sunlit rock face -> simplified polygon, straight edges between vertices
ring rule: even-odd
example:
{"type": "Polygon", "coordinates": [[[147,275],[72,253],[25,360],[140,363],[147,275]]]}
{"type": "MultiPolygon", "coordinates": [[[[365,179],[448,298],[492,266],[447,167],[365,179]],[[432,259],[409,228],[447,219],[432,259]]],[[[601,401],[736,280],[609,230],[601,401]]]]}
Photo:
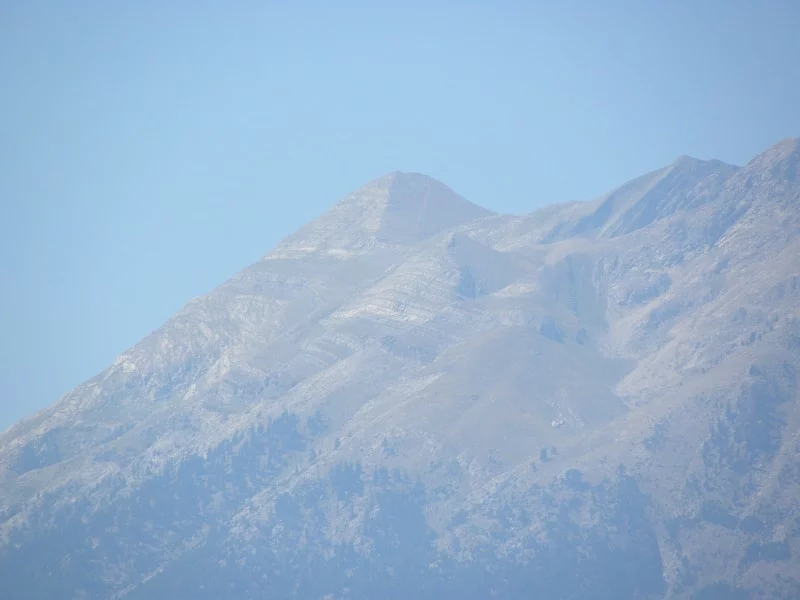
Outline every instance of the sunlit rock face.
{"type": "Polygon", "coordinates": [[[0,598],[10,599],[113,598],[349,598],[668,598],[700,600],[800,597],[800,391],[800,143],[787,139],[741,167],[683,157],[664,169],[645,175],[592,202],[552,206],[525,216],[494,215],[423,174],[391,173],[357,190],[207,296],[195,300],[92,380],[0,435],[0,598]]]}

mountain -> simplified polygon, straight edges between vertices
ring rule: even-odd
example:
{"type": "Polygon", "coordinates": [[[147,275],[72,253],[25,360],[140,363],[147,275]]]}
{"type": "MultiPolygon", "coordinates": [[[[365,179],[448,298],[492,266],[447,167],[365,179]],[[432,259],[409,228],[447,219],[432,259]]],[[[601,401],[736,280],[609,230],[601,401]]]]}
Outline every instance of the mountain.
{"type": "Polygon", "coordinates": [[[684,157],[590,202],[550,206],[526,216],[497,215],[468,202],[447,187],[421,174],[393,173],[365,185],[207,296],[198,298],[94,378],[0,436],[0,596],[4,598],[249,598],[352,599],[385,598],[688,599],[800,598],[800,266],[800,141],[787,139],[741,167],[684,157]]]}

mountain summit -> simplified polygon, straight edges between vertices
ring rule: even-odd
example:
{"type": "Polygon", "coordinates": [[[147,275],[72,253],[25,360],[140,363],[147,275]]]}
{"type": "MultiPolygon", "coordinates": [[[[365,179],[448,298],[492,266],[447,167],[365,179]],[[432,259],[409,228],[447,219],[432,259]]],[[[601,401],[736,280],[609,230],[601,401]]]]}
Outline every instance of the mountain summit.
{"type": "Polygon", "coordinates": [[[468,221],[487,216],[493,213],[462,198],[447,186],[430,177],[415,173],[392,172],[371,182],[349,195],[328,212],[289,238],[273,252],[272,256],[294,256],[320,252],[343,256],[359,252],[376,245],[413,245],[433,235],[468,221]]]}
{"type": "Polygon", "coordinates": [[[359,189],[208,295],[197,299],[90,381],[0,435],[0,596],[4,599],[116,598],[480,599],[503,598],[704,600],[800,597],[800,444],[800,183],[797,178],[797,140],[775,146],[742,167],[684,158],[589,202],[553,206],[519,217],[493,215],[424,175],[392,173],[359,189]]]}

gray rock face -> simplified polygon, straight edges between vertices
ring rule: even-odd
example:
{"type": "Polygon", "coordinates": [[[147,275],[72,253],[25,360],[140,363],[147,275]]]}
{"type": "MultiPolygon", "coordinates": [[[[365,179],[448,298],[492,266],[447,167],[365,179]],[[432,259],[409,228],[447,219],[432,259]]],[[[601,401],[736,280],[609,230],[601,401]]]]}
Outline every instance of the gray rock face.
{"type": "Polygon", "coordinates": [[[441,183],[418,174],[392,173],[361,188],[206,297],[197,299],[96,377],[0,436],[0,595],[4,598],[682,598],[800,598],[800,250],[800,142],[787,139],[742,167],[685,158],[623,186],[597,201],[549,207],[524,217],[499,216],[467,202],[441,183]]]}

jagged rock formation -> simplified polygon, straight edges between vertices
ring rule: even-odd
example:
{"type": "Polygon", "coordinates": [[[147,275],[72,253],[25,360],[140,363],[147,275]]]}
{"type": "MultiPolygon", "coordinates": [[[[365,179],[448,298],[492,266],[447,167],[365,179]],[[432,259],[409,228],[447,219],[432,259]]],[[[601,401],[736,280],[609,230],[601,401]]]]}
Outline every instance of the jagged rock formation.
{"type": "Polygon", "coordinates": [[[800,408],[798,384],[800,357],[800,141],[785,140],[741,168],[684,157],[593,202],[552,206],[523,217],[495,215],[462,199],[446,186],[420,174],[392,173],[361,188],[206,297],[198,298],[100,374],[46,409],[0,435],[0,595],[4,598],[693,598],[800,598],[800,408]]]}

